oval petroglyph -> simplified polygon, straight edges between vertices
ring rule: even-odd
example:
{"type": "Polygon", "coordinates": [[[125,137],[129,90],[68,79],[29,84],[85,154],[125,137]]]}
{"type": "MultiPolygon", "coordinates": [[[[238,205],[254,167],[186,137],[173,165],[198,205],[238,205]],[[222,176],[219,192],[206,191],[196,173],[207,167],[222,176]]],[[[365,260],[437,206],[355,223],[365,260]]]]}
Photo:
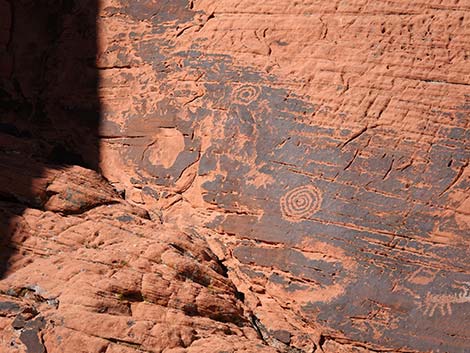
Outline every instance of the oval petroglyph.
{"type": "Polygon", "coordinates": [[[257,86],[249,85],[245,85],[236,89],[234,93],[234,101],[239,104],[242,104],[247,105],[256,100],[259,97],[261,89],[257,86]]]}
{"type": "Polygon", "coordinates": [[[321,194],[316,188],[310,185],[298,187],[287,192],[280,200],[280,206],[283,218],[290,221],[299,222],[315,213],[319,208],[321,204],[321,194]]]}

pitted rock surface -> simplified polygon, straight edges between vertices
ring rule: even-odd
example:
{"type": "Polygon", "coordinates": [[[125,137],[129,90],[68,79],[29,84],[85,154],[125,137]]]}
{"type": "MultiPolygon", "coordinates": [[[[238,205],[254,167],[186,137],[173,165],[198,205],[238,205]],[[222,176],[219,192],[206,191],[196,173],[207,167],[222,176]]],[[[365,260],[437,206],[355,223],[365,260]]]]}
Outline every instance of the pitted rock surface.
{"type": "MultiPolygon", "coordinates": [[[[1,99],[11,105],[2,110],[1,173],[0,193],[5,199],[2,208],[11,229],[16,229],[8,243],[13,248],[7,277],[0,282],[3,295],[0,306],[3,348],[14,353],[33,345],[53,353],[81,349],[85,352],[256,352],[467,352],[470,345],[470,231],[470,3],[466,1],[351,1],[227,0],[135,1],[101,0],[96,8],[96,97],[88,102],[89,86],[68,95],[59,88],[76,77],[65,56],[57,55],[58,67],[67,73],[54,79],[52,64],[45,65],[45,78],[24,79],[19,68],[27,63],[26,48],[14,45],[16,31],[21,29],[28,6],[0,0],[0,10],[19,7],[9,15],[24,19],[1,23],[2,80],[10,83],[1,99]],[[46,323],[27,334],[11,325],[29,308],[46,323]],[[41,110],[47,122],[31,130],[23,108],[26,102],[41,110]],[[41,99],[23,83],[43,81],[41,99]],[[70,111],[73,130],[59,118],[70,111]],[[95,116],[99,104],[100,123],[84,119],[95,116]],[[104,178],[89,170],[97,167],[104,178]],[[90,155],[99,148],[99,157],[90,155]]],[[[73,20],[89,12],[91,1],[79,1],[68,11],[59,47],[67,49],[73,20]]],[[[76,63],[91,62],[78,52],[76,63]]],[[[80,38],[91,34],[77,31],[80,38]]]]}

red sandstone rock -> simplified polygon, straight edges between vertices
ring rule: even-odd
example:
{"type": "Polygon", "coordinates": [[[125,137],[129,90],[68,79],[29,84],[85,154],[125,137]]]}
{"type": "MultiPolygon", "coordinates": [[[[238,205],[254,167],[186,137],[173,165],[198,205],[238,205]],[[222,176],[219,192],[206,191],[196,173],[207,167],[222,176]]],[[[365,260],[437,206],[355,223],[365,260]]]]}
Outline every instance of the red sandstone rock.
{"type": "MultiPolygon", "coordinates": [[[[29,352],[115,352],[126,351],[177,352],[179,347],[188,352],[203,352],[218,346],[239,352],[275,351],[265,346],[251,326],[249,313],[237,296],[237,291],[202,236],[196,232],[186,233],[151,221],[133,206],[117,199],[96,174],[90,170],[75,167],[64,171],[52,181],[48,188],[58,193],[53,196],[67,196],[64,202],[47,202],[45,206],[54,212],[27,209],[15,221],[16,231],[10,241],[21,249],[14,257],[10,275],[0,282],[2,316],[0,321],[5,329],[1,334],[2,351],[21,351],[25,345],[29,352]],[[113,201],[103,206],[103,200],[113,201]],[[84,203],[89,210],[82,211],[84,203]],[[63,180],[69,181],[65,189],[63,180]],[[81,212],[75,207],[79,203],[81,212]]],[[[9,205],[3,202],[2,209],[8,209],[9,205]]]]}
{"type": "Polygon", "coordinates": [[[13,235],[3,239],[1,258],[9,259],[7,276],[0,281],[0,351],[11,352],[251,352],[466,352],[470,348],[468,321],[470,306],[470,123],[469,2],[465,1],[300,1],[204,0],[150,1],[90,0],[45,7],[39,2],[0,1],[0,46],[1,110],[0,160],[1,232],[13,235]]]}

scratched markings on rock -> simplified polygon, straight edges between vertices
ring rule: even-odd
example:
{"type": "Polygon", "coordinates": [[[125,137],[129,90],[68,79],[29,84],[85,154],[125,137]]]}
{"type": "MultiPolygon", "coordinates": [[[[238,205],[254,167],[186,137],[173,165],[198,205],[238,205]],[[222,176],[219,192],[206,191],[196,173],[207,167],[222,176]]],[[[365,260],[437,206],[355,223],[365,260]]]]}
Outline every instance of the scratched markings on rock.
{"type": "Polygon", "coordinates": [[[311,186],[307,185],[296,188],[290,191],[280,198],[280,204],[282,217],[293,222],[297,222],[310,216],[318,210],[321,205],[321,197],[318,190],[311,186]]]}
{"type": "MultiPolygon", "coordinates": [[[[98,17],[98,59],[102,113],[100,125],[102,173],[111,184],[75,167],[49,173],[37,190],[46,210],[29,209],[18,222],[14,245],[19,248],[16,274],[2,284],[2,302],[10,282],[22,288],[34,272],[58,297],[38,297],[48,312],[58,309],[66,326],[52,327],[56,335],[42,337],[65,349],[69,337],[100,345],[103,351],[191,349],[210,337],[222,348],[250,352],[272,342],[289,350],[334,352],[370,348],[375,351],[418,350],[462,353],[469,345],[469,318],[470,155],[469,6],[465,1],[388,1],[188,0],[103,0],[98,17]],[[170,230],[171,226],[184,227],[185,232],[170,230]],[[78,273],[64,264],[76,265],[78,273]]],[[[22,301],[0,303],[0,311],[22,311],[22,301]]],[[[20,145],[13,143],[7,158],[21,152],[20,145]]],[[[6,24],[7,38],[16,33],[6,24]]],[[[78,102],[64,102],[66,111],[78,102]]],[[[0,8],[14,3],[0,0],[0,8]]],[[[28,295],[38,296],[35,285],[28,295]]],[[[54,66],[51,57],[43,65],[54,66]]]]}
{"type": "MultiPolygon", "coordinates": [[[[437,68],[434,78],[429,78],[427,64],[416,59],[415,76],[397,69],[406,56],[410,39],[399,30],[416,24],[419,5],[409,4],[409,15],[394,14],[403,7],[389,3],[361,16],[363,10],[353,1],[348,9],[316,9],[313,3],[307,10],[325,12],[325,18],[305,20],[320,32],[316,43],[299,27],[299,37],[292,41],[292,23],[280,17],[279,28],[267,22],[261,9],[276,5],[272,3],[253,5],[254,20],[238,30],[231,32],[231,2],[222,2],[209,21],[209,15],[202,10],[194,12],[195,22],[181,27],[169,22],[153,27],[154,37],[149,39],[138,25],[132,31],[133,40],[128,61],[139,63],[141,72],[133,79],[142,93],[120,117],[110,108],[105,114],[104,126],[110,136],[123,136],[119,159],[134,168],[133,185],[138,188],[146,185],[164,194],[185,194],[185,173],[195,165],[204,201],[214,210],[214,218],[205,226],[234,237],[233,254],[247,274],[253,267],[275,288],[284,288],[287,298],[301,292],[296,301],[304,317],[348,338],[396,347],[427,350],[435,348],[435,337],[440,337],[442,350],[458,351],[468,343],[468,329],[451,323],[443,330],[439,321],[445,316],[457,323],[468,319],[468,293],[464,283],[469,283],[469,188],[470,89],[467,82],[453,70],[448,81],[437,68]],[[282,51],[297,44],[311,51],[305,67],[319,67],[322,74],[302,81],[302,68],[289,63],[282,51]],[[266,39],[271,34],[272,40],[266,52],[281,63],[270,62],[265,71],[258,65],[259,53],[250,65],[248,36],[266,39]],[[159,132],[176,129],[180,144],[165,164],[157,157],[166,139],[159,132]],[[396,41],[370,43],[367,31],[375,31],[396,41]],[[217,51],[217,46],[239,35],[240,47],[217,51]],[[334,71],[324,59],[321,44],[331,55],[331,60],[344,68],[344,72],[334,71]],[[251,34],[249,26],[274,27],[272,32],[251,34]],[[365,42],[362,52],[348,46],[351,40],[365,42]],[[316,251],[336,260],[304,257],[316,251]],[[275,68],[282,63],[292,70],[292,75],[275,68]],[[178,36],[169,40],[164,33],[176,31],[178,36]],[[335,26],[339,30],[325,33],[324,26],[335,26]],[[355,30],[357,39],[353,39],[348,26],[355,30]],[[321,295],[315,295],[315,290],[324,290],[321,295]],[[287,264],[283,257],[293,260],[287,264]]],[[[447,17],[457,38],[465,44],[458,18],[468,9],[463,7],[447,17]]],[[[281,2],[290,16],[299,16],[297,12],[281,2]]],[[[423,18],[432,27],[432,18],[423,14],[423,18]]],[[[441,41],[440,32],[435,29],[432,35],[441,41]]],[[[442,52],[428,48],[437,57],[442,52]]],[[[450,70],[453,66],[447,62],[443,66],[450,70]]]]}
{"type": "Polygon", "coordinates": [[[436,294],[428,293],[425,298],[422,304],[423,314],[431,317],[439,312],[442,316],[451,315],[452,313],[452,306],[455,304],[461,304],[470,303],[470,283],[464,283],[463,287],[461,287],[459,293],[455,294],[436,294]]]}

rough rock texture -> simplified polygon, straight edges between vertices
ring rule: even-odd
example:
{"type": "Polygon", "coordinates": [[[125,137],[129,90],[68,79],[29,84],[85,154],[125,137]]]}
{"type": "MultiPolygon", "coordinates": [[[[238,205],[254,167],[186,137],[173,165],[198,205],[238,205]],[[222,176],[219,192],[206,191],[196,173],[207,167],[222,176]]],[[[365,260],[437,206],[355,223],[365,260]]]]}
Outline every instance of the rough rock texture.
{"type": "MultiPolygon", "coordinates": [[[[258,352],[468,352],[470,343],[470,243],[470,2],[465,0],[393,1],[187,0],[81,1],[42,11],[66,14],[58,29],[59,50],[47,34],[44,49],[37,50],[36,60],[48,53],[43,77],[23,77],[20,68],[28,65],[27,45],[14,45],[32,5],[26,1],[10,14],[24,20],[1,22],[0,48],[5,54],[0,71],[10,85],[3,91],[2,124],[0,190],[6,222],[2,229],[13,229],[11,239],[4,238],[16,254],[5,252],[9,260],[7,276],[0,284],[1,343],[5,351],[56,352],[161,352],[258,352]],[[84,46],[95,50],[96,67],[89,62],[90,52],[70,49],[73,39],[96,35],[97,45],[84,46]],[[97,14],[97,31],[80,31],[84,14],[97,14]],[[95,70],[81,78],[73,64],[84,63],[95,70]],[[28,92],[25,82],[41,84],[28,92]],[[62,89],[78,81],[75,92],[62,89]],[[82,166],[99,170],[106,180],[82,166]]],[[[0,13],[7,14],[13,3],[0,0],[0,13]]]]}
{"type": "MultiPolygon", "coordinates": [[[[195,231],[188,233],[151,221],[146,212],[120,199],[96,173],[80,167],[69,167],[52,177],[45,193],[51,192],[43,211],[29,208],[19,217],[11,217],[14,228],[11,244],[20,250],[13,260],[12,274],[0,282],[0,352],[35,352],[207,352],[210,346],[215,351],[260,352],[276,352],[264,344],[251,324],[249,315],[245,312],[241,296],[227,276],[225,268],[209,248],[204,238],[195,231]]],[[[3,212],[8,212],[12,205],[5,202],[1,205],[3,212]]]]}

